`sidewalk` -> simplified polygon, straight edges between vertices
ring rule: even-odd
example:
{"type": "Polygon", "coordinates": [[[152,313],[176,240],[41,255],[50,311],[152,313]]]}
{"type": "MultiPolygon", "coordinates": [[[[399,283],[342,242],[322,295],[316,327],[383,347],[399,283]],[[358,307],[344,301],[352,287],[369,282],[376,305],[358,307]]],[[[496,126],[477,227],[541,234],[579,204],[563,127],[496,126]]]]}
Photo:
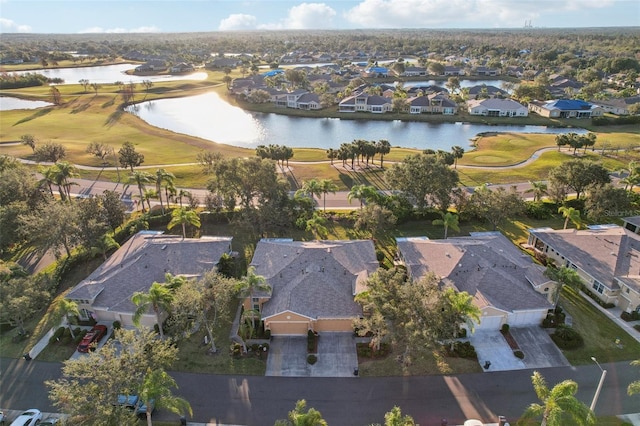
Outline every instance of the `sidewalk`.
{"type": "MultiPolygon", "coordinates": [[[[616,306],[616,307],[605,309],[590,297],[581,291],[580,292],[581,296],[613,321],[629,334],[632,337],[640,343],[640,332],[633,328],[633,326],[640,323],[640,321],[633,321],[627,322],[623,320],[620,316],[622,313],[622,309],[616,306]]],[[[616,335],[611,337],[615,339],[616,335]]]]}

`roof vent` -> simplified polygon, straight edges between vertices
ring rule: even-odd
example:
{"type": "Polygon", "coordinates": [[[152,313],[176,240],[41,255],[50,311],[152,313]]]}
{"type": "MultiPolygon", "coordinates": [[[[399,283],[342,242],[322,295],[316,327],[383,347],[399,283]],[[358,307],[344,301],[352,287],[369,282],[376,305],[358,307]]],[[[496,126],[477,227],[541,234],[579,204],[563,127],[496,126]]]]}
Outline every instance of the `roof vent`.
{"type": "Polygon", "coordinates": [[[166,243],[165,246],[164,244],[161,248],[161,250],[165,250],[167,247],[166,243]]]}

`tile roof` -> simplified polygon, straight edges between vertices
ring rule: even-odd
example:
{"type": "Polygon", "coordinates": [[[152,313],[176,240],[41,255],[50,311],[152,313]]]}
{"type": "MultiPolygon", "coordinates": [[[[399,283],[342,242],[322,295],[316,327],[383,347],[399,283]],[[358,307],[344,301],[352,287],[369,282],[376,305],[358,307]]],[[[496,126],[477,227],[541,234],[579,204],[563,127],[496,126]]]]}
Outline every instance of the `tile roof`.
{"type": "Polygon", "coordinates": [[[212,269],[218,262],[222,254],[230,252],[232,237],[204,237],[197,239],[192,239],[166,235],[151,231],[142,231],[135,235],[125,243],[106,261],[85,279],[75,286],[67,295],[68,299],[95,299],[93,307],[120,312],[135,312],[135,305],[129,300],[134,292],[147,292],[153,282],[164,282],[165,272],[174,275],[198,276],[212,269]]]}
{"type": "Polygon", "coordinates": [[[376,271],[379,266],[372,240],[326,241],[312,241],[306,242],[278,239],[274,240],[263,239],[257,245],[251,265],[256,268],[256,273],[265,277],[272,288],[270,300],[263,305],[262,312],[264,318],[286,311],[291,311],[312,318],[343,318],[361,315],[361,306],[353,301],[355,293],[362,290],[362,282],[370,274],[376,271]]]}
{"type": "Polygon", "coordinates": [[[465,291],[474,297],[474,303],[481,308],[489,306],[508,312],[523,310],[548,309],[550,304],[544,296],[532,288],[548,281],[541,273],[541,267],[533,262],[529,256],[523,253],[500,233],[479,233],[472,236],[451,238],[445,240],[411,239],[398,240],[397,246],[413,277],[418,279],[430,272],[435,273],[446,284],[451,285],[458,291],[465,291]]]}

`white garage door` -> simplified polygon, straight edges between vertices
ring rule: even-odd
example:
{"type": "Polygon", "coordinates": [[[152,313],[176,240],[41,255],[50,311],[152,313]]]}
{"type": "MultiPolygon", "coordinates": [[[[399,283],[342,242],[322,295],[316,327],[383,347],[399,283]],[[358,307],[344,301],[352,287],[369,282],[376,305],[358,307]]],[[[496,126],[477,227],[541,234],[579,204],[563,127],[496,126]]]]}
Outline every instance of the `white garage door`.
{"type": "Polygon", "coordinates": [[[499,330],[501,326],[502,316],[482,316],[480,324],[475,327],[476,330],[499,330]]]}
{"type": "Polygon", "coordinates": [[[511,327],[522,327],[535,326],[540,325],[542,321],[546,315],[546,311],[544,312],[518,312],[510,314],[508,318],[508,321],[511,327]]]}

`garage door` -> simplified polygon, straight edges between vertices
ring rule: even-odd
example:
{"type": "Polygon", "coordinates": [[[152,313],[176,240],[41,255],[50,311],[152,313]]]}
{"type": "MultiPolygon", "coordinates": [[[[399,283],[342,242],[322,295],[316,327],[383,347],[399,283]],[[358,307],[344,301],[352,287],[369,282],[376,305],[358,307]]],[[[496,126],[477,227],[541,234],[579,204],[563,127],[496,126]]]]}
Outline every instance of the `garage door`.
{"type": "Polygon", "coordinates": [[[508,316],[508,321],[511,327],[522,327],[535,326],[540,325],[542,321],[546,315],[546,310],[543,312],[539,311],[529,312],[517,312],[513,313],[508,316]]]}
{"type": "Polygon", "coordinates": [[[481,323],[474,328],[477,330],[499,330],[501,326],[503,317],[501,316],[487,316],[481,316],[481,323]]]}
{"type": "Polygon", "coordinates": [[[302,335],[306,336],[308,332],[309,328],[309,323],[305,321],[303,322],[288,321],[284,322],[273,321],[268,323],[268,327],[271,331],[271,335],[302,335]]]}

